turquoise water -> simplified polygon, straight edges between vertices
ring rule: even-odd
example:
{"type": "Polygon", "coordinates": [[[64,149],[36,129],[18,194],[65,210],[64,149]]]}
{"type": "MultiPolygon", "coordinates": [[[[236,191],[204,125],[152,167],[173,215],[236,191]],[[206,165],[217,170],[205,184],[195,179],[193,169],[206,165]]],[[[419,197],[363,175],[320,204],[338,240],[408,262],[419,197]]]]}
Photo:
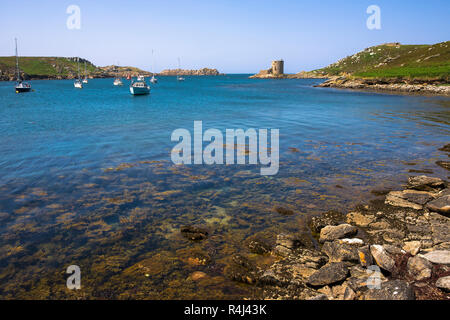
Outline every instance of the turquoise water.
{"type": "Polygon", "coordinates": [[[11,82],[0,82],[0,297],[74,297],[64,287],[63,270],[67,264],[81,264],[88,284],[84,292],[86,298],[170,298],[243,297],[247,289],[227,280],[222,273],[232,252],[245,252],[245,240],[256,234],[273,235],[283,230],[295,231],[300,228],[302,217],[331,209],[345,210],[352,205],[372,198],[370,190],[399,186],[413,170],[432,171],[434,176],[447,177],[448,173],[433,162],[447,157],[436,149],[450,141],[450,98],[370,93],[311,87],[322,80],[250,80],[246,74],[212,77],[189,77],[179,84],[174,77],[161,77],[148,96],[133,97],[129,94],[127,80],[123,87],[114,87],[111,79],[93,79],[81,90],[74,89],[71,81],[31,81],[35,92],[15,95],[11,82]],[[176,143],[170,140],[172,130],[185,128],[193,132],[194,120],[203,120],[203,129],[280,128],[280,168],[277,176],[265,177],[259,175],[260,166],[197,165],[178,167],[170,163],[170,151],[176,143]],[[192,243],[179,236],[179,226],[196,223],[210,229],[211,237],[200,243],[192,243]],[[208,255],[212,262],[204,266],[196,266],[185,262],[194,249],[208,255]],[[285,218],[273,211],[274,206],[291,207],[297,214],[285,218]],[[194,282],[188,280],[190,272],[204,271],[210,281],[194,282]],[[143,271],[135,266],[146,259],[162,262],[143,271]]]}

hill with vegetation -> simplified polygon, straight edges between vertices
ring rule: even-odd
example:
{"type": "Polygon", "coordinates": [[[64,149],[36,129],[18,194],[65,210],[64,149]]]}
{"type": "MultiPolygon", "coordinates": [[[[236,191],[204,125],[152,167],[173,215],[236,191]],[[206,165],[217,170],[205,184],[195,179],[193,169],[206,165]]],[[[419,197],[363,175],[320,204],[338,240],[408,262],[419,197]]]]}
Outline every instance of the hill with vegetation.
{"type": "MultiPolygon", "coordinates": [[[[24,79],[72,79],[77,77],[78,69],[76,57],[20,57],[19,60],[21,75],[24,79]]],[[[80,73],[83,78],[86,64],[86,73],[89,78],[103,78],[128,75],[135,76],[139,74],[148,75],[152,73],[133,67],[122,67],[116,66],[98,67],[86,59],[80,58],[79,63],[80,73]]],[[[15,80],[15,67],[16,61],[14,56],[8,57],[0,57],[0,80],[4,80],[8,81],[15,80]]]]}
{"type": "Polygon", "coordinates": [[[398,43],[392,43],[384,44],[368,48],[351,56],[342,59],[322,69],[314,70],[315,73],[330,76],[342,76],[349,75],[362,78],[395,78],[411,80],[442,80],[448,82],[450,73],[450,41],[430,45],[402,45],[398,43]]]}

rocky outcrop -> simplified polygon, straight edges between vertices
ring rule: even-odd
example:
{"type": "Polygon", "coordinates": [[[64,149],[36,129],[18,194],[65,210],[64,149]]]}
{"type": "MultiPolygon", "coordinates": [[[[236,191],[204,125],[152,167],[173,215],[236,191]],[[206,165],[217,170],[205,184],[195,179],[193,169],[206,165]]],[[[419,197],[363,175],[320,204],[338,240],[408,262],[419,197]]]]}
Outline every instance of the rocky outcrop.
{"type": "Polygon", "coordinates": [[[437,83],[431,83],[424,81],[421,83],[409,83],[405,80],[400,82],[395,79],[383,80],[385,79],[364,79],[341,76],[335,76],[316,86],[328,88],[327,87],[347,89],[372,90],[376,91],[409,93],[442,95],[446,96],[450,95],[450,85],[447,83],[442,84],[441,82],[437,83]]]}
{"type": "Polygon", "coordinates": [[[217,69],[204,68],[196,70],[175,69],[168,69],[164,70],[157,74],[160,76],[175,76],[179,75],[188,76],[215,76],[220,75],[219,71],[217,69]]]}

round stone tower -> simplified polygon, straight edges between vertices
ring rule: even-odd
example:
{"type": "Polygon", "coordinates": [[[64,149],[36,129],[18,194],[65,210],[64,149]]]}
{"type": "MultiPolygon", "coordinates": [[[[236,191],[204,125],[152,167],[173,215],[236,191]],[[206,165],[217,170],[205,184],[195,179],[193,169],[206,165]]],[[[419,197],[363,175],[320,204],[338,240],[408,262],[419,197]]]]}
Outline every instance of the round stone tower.
{"type": "Polygon", "coordinates": [[[284,61],[282,60],[275,60],[277,61],[272,61],[272,74],[275,75],[283,75],[284,73],[284,61]]]}

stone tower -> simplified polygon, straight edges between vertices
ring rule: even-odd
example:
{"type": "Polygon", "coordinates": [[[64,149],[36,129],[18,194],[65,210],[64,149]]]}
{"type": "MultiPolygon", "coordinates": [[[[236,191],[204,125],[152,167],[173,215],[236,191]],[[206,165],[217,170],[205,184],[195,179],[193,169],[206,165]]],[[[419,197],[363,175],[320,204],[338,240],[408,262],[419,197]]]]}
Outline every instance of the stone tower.
{"type": "Polygon", "coordinates": [[[284,61],[282,60],[274,60],[276,61],[272,61],[272,74],[275,75],[283,75],[284,73],[284,61]]]}

